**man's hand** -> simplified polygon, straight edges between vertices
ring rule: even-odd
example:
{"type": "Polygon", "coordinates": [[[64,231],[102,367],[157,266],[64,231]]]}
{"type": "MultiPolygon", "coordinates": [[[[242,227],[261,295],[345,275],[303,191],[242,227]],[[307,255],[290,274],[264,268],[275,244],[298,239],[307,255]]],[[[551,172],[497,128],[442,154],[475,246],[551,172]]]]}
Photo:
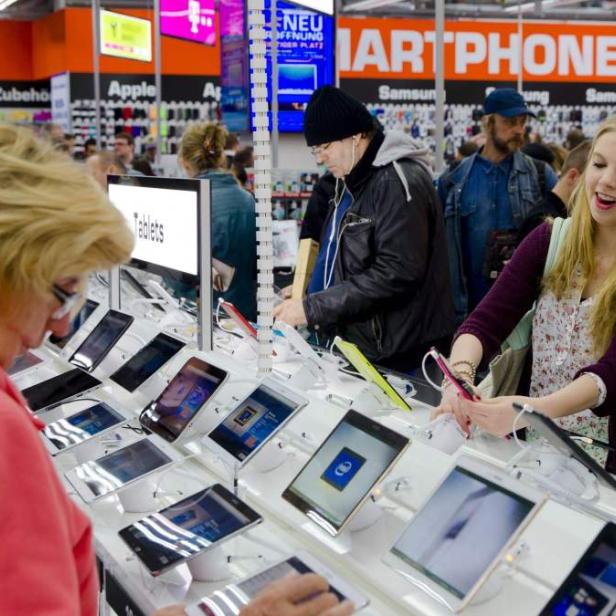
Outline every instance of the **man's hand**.
{"type": "Polygon", "coordinates": [[[334,594],[329,592],[328,582],[322,577],[315,574],[306,574],[298,576],[291,576],[272,583],[264,589],[240,611],[239,616],[347,616],[353,613],[353,605],[348,601],[341,603],[334,594]]]}
{"type": "Polygon", "coordinates": [[[307,321],[302,300],[289,299],[284,301],[274,308],[273,314],[274,319],[283,321],[292,326],[299,326],[306,325],[307,321]]]}

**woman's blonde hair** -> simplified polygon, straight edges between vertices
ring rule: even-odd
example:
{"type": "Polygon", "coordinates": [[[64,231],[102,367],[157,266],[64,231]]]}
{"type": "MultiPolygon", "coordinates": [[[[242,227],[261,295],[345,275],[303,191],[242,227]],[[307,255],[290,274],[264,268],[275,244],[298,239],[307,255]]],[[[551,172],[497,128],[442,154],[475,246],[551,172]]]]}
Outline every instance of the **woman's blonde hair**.
{"type": "MultiPolygon", "coordinates": [[[[610,118],[601,124],[593,140],[585,169],[571,199],[572,217],[571,226],[557,261],[552,271],[544,280],[544,286],[560,298],[569,290],[579,267],[582,275],[582,281],[588,281],[595,273],[595,245],[596,224],[592,216],[586,186],[586,175],[598,140],[605,134],[616,132],[616,116],[610,118]]],[[[596,296],[591,316],[591,333],[594,353],[597,358],[605,353],[616,332],[616,265],[611,269],[596,296]]]]}
{"type": "Polygon", "coordinates": [[[227,130],[223,126],[213,123],[201,123],[192,125],[186,130],[182,138],[179,151],[179,157],[182,159],[197,173],[220,167],[225,144],[228,134],[227,130]]]}
{"type": "Polygon", "coordinates": [[[30,130],[7,125],[0,125],[0,290],[0,302],[6,305],[19,294],[32,292],[43,294],[50,291],[52,284],[61,277],[75,276],[110,267],[128,260],[132,251],[134,238],[122,215],[110,202],[102,190],[83,168],[47,141],[36,138],[30,130]]]}

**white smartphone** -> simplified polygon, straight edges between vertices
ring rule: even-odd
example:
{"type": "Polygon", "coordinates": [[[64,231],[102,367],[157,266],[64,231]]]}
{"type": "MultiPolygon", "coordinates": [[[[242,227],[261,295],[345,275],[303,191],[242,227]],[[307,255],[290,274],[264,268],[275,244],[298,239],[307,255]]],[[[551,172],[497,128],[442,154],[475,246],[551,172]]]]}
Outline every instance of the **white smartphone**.
{"type": "Polygon", "coordinates": [[[174,448],[153,434],[147,438],[141,439],[97,459],[86,462],[65,473],[66,478],[85,502],[90,503],[128,486],[151,474],[162,470],[184,459],[174,448]]]}
{"type": "Polygon", "coordinates": [[[186,608],[187,616],[236,616],[240,610],[244,606],[256,595],[269,584],[292,574],[316,573],[324,577],[330,584],[330,592],[336,595],[341,602],[348,598],[354,605],[356,612],[366,607],[369,603],[368,598],[345,580],[339,576],[308,552],[300,551],[295,555],[285,559],[237,583],[229,585],[202,599],[196,604],[186,608]]]}

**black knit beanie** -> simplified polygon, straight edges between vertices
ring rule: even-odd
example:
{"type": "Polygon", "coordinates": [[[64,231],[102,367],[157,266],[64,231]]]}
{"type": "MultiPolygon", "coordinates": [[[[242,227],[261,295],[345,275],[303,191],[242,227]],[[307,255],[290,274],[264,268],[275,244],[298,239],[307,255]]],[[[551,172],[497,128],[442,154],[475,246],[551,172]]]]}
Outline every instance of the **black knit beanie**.
{"type": "Polygon", "coordinates": [[[304,114],[304,134],[308,146],[314,146],[344,139],[356,134],[368,132],[375,126],[373,118],[363,103],[336,87],[325,85],[314,91],[309,101],[304,114]]]}

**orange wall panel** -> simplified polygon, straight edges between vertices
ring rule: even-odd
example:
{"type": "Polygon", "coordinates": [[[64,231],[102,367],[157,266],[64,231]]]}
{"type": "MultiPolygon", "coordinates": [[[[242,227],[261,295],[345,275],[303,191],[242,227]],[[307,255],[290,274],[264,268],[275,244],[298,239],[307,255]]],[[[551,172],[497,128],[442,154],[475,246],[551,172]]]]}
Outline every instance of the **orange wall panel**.
{"type": "Polygon", "coordinates": [[[67,56],[64,11],[59,11],[32,23],[32,70],[33,78],[38,79],[48,78],[53,74],[65,71],[67,56]]]}
{"type": "Polygon", "coordinates": [[[33,78],[32,69],[32,22],[3,21],[3,19],[0,23],[0,80],[29,80],[33,78]]]}

